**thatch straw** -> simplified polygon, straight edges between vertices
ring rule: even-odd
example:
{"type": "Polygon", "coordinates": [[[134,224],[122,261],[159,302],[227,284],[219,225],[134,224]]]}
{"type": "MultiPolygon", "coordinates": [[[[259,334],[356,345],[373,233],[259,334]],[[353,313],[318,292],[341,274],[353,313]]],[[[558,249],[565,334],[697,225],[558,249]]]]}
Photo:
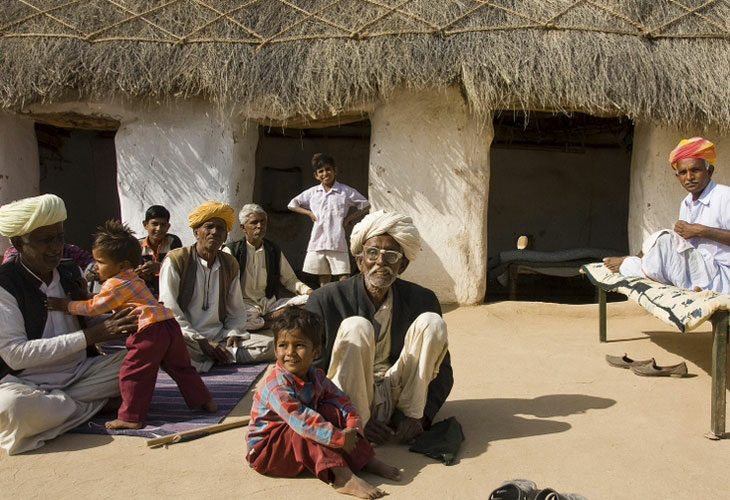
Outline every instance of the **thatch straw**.
{"type": "Polygon", "coordinates": [[[16,110],[35,102],[49,103],[73,99],[100,101],[116,98],[148,101],[164,99],[201,97],[225,107],[239,103],[254,118],[281,120],[296,116],[330,116],[383,99],[399,88],[435,89],[459,85],[473,112],[486,117],[495,109],[566,110],[613,116],[623,116],[677,126],[698,125],[730,129],[730,5],[724,0],[276,0],[4,0],[0,18],[0,108],[16,110]]]}

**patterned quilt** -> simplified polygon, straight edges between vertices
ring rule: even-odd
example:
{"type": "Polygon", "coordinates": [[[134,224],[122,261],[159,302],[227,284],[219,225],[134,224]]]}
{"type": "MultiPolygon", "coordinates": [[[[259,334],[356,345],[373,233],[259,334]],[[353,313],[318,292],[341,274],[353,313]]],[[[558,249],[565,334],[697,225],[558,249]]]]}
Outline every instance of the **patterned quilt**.
{"type": "Polygon", "coordinates": [[[646,278],[627,278],[607,269],[603,263],[593,263],[582,266],[581,270],[594,285],[606,291],[618,292],[625,295],[639,304],[656,317],[666,323],[676,326],[680,332],[688,332],[695,329],[708,319],[716,310],[730,310],[730,295],[709,291],[696,292],[669,285],[665,285],[646,278]]]}

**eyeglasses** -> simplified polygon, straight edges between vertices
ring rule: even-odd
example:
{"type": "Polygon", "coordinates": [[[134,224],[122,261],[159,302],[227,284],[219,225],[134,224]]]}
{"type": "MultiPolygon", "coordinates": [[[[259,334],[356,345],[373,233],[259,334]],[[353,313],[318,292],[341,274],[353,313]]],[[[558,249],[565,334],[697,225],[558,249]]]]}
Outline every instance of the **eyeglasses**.
{"type": "Polygon", "coordinates": [[[388,264],[394,264],[400,261],[403,256],[404,255],[400,252],[392,250],[381,249],[376,247],[368,246],[370,247],[364,247],[362,253],[368,261],[373,262],[377,261],[380,255],[383,255],[384,261],[388,264]]]}

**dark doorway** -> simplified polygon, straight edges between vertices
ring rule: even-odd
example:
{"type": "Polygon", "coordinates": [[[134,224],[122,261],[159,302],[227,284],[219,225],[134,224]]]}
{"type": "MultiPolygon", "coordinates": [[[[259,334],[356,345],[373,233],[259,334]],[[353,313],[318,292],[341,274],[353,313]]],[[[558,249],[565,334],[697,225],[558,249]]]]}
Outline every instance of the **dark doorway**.
{"type": "Polygon", "coordinates": [[[254,201],[262,206],[268,213],[268,237],[279,244],[294,269],[299,273],[303,262],[312,226],[308,218],[290,211],[286,208],[289,201],[302,191],[316,184],[311,167],[312,154],[319,152],[327,153],[334,158],[338,172],[337,180],[356,189],[364,195],[368,196],[368,175],[370,132],[370,122],[365,120],[348,124],[328,127],[303,129],[289,128],[260,127],[256,159],[256,177],[254,191],[254,201]]]}
{"type": "Polygon", "coordinates": [[[68,214],[68,221],[65,225],[65,240],[90,251],[93,232],[109,218],[120,218],[120,207],[117,186],[116,158],[114,142],[115,131],[66,128],[37,123],[35,128],[39,152],[40,178],[39,189],[40,193],[54,193],[64,199],[68,214]]]}
{"type": "MultiPolygon", "coordinates": [[[[515,257],[517,238],[522,235],[528,235],[529,251],[553,253],[551,258],[584,256],[589,261],[607,252],[614,255],[625,254],[628,249],[627,226],[633,125],[627,118],[602,118],[584,114],[560,114],[504,111],[497,114],[494,120],[494,140],[492,144],[488,220],[488,261],[489,272],[487,301],[509,298],[509,280],[505,276],[505,261],[515,257]]],[[[526,267],[518,274],[512,269],[516,285],[516,299],[565,302],[591,302],[595,291],[583,277],[569,277],[570,270],[552,269],[553,275],[526,267]]]]}

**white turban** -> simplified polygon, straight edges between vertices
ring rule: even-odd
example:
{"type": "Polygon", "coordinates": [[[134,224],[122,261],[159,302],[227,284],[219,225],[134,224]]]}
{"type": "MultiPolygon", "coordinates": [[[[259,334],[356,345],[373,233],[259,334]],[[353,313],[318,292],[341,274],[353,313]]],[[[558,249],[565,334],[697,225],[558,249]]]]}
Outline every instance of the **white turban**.
{"type": "Polygon", "coordinates": [[[364,242],[375,236],[387,234],[394,238],[409,261],[414,261],[420,250],[420,235],[411,218],[397,213],[390,213],[380,210],[367,215],[353,228],[350,239],[351,254],[357,255],[362,252],[364,242]]]}
{"type": "Polygon", "coordinates": [[[7,237],[15,237],[25,235],[40,227],[51,225],[64,221],[67,217],[65,204],[61,198],[51,193],[23,199],[9,203],[0,207],[0,235],[7,237]]]}

